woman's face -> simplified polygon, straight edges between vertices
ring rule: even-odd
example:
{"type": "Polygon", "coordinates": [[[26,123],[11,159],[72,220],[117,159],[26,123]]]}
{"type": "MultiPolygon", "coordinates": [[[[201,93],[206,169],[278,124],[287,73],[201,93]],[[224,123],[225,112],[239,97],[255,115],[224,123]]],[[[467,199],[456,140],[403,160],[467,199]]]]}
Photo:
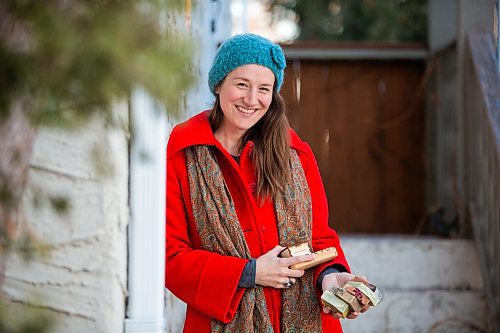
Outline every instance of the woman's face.
{"type": "Polygon", "coordinates": [[[274,73],[266,67],[254,64],[247,64],[239,67],[229,73],[216,91],[219,94],[220,106],[224,115],[222,123],[218,131],[230,134],[242,136],[245,132],[257,123],[266,113],[271,103],[273,94],[273,87],[275,80],[274,73]]]}

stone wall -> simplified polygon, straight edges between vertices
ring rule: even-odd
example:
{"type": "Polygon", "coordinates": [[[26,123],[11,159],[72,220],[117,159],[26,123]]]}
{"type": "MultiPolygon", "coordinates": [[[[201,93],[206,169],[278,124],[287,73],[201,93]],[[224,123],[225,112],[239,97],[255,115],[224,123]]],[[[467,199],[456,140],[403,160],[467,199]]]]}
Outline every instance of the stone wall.
{"type": "Polygon", "coordinates": [[[419,332],[431,333],[444,332],[456,333],[489,332],[489,321],[478,256],[473,241],[461,239],[448,240],[444,239],[404,236],[374,236],[370,237],[354,236],[341,236],[342,245],[353,274],[364,275],[379,288],[383,294],[383,301],[355,320],[344,319],[342,323],[345,333],[374,333],[419,332]]]}
{"type": "Polygon", "coordinates": [[[28,263],[18,256],[13,256],[8,259],[4,292],[16,305],[37,304],[56,319],[55,333],[101,332],[110,333],[123,331],[126,292],[127,252],[126,229],[129,217],[128,201],[128,109],[126,104],[115,106],[113,124],[96,117],[84,126],[73,129],[41,129],[36,137],[30,170],[30,178],[23,204],[26,220],[26,225],[39,240],[51,248],[46,257],[38,257],[28,263]],[[67,211],[58,211],[51,202],[62,208],[67,201],[67,211]]]}

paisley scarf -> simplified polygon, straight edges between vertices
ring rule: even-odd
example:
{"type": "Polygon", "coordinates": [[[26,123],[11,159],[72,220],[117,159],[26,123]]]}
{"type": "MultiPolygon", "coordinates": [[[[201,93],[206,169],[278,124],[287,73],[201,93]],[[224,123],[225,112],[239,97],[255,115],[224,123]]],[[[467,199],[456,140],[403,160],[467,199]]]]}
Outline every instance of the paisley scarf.
{"type": "MultiPolygon", "coordinates": [[[[209,146],[194,146],[186,149],[187,163],[191,202],[195,221],[204,249],[224,255],[250,259],[251,255],[238,219],[233,201],[215,156],[209,146]]],[[[311,223],[312,219],[311,199],[308,184],[300,160],[295,150],[290,149],[289,172],[289,178],[282,192],[277,195],[274,202],[278,225],[280,245],[288,247],[311,241],[312,235],[311,223]]],[[[312,270],[308,270],[292,287],[282,290],[282,332],[297,332],[321,333],[320,309],[314,287],[312,270]]],[[[212,319],[211,332],[251,333],[255,332],[269,333],[273,332],[262,286],[246,289],[234,319],[228,324],[212,319]]]]}

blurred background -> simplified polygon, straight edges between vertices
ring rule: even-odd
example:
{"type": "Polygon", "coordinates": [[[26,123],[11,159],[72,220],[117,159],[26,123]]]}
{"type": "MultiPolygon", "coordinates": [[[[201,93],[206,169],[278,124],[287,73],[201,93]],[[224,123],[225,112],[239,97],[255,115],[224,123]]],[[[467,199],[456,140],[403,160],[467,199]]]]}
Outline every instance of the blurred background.
{"type": "Polygon", "coordinates": [[[355,320],[343,320],[344,332],[500,332],[500,90],[498,28],[499,0],[205,0],[36,1],[7,0],[0,3],[0,241],[0,332],[182,332],[185,305],[164,289],[164,276],[165,148],[172,126],[211,106],[213,98],[207,86],[208,71],[219,44],[236,33],[257,33],[281,44],[288,61],[282,91],[293,128],[311,145],[318,162],[329,201],[330,225],[338,231],[353,273],[365,275],[385,294],[383,302],[355,320]]]}

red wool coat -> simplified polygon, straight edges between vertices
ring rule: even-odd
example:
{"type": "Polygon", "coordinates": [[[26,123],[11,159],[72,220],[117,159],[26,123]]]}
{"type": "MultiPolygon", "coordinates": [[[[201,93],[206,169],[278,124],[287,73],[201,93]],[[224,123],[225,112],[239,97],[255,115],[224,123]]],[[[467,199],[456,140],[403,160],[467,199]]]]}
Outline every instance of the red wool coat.
{"type": "MultiPolygon", "coordinates": [[[[201,333],[210,332],[211,317],[226,323],[232,320],[238,307],[245,288],[238,288],[238,283],[247,259],[226,256],[203,250],[193,216],[189,190],[185,151],[186,147],[200,144],[214,146],[221,169],[234,202],[237,214],[249,248],[253,258],[257,258],[278,245],[278,233],[273,201],[269,200],[260,208],[253,195],[255,188],[255,173],[249,154],[253,146],[252,142],[247,143],[242,152],[239,166],[215,138],[208,121],[208,110],[173,128],[167,150],[167,201],[166,224],[166,264],[165,271],[166,287],[187,304],[187,309],[184,332],[189,333],[201,333]]],[[[315,269],[314,282],[323,268],[333,264],[341,264],[349,270],[336,232],[328,226],[328,211],[327,200],[317,164],[310,147],[291,130],[291,147],[297,151],[306,175],[312,198],[313,220],[312,241],[314,252],[327,247],[335,246],[339,254],[335,260],[310,269],[315,269]]],[[[266,302],[274,332],[281,332],[281,289],[264,287],[266,302]]],[[[342,332],[339,321],[322,313],[323,332],[342,332]]]]}

